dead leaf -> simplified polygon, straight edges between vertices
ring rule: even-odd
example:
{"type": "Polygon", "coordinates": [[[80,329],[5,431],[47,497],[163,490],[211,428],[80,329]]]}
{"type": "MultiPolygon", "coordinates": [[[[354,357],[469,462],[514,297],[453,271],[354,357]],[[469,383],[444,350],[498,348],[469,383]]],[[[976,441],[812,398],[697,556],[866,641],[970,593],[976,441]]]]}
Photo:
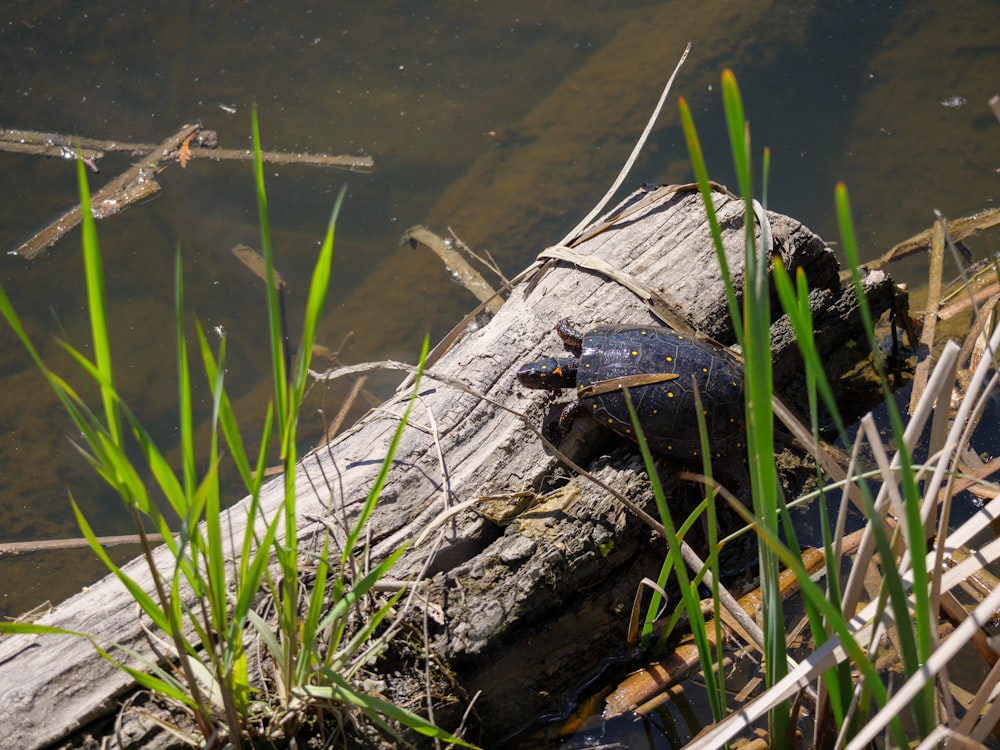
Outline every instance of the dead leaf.
{"type": "Polygon", "coordinates": [[[189,144],[195,133],[193,133],[183,140],[177,152],[177,158],[181,168],[185,168],[192,157],[192,153],[189,144]]]}

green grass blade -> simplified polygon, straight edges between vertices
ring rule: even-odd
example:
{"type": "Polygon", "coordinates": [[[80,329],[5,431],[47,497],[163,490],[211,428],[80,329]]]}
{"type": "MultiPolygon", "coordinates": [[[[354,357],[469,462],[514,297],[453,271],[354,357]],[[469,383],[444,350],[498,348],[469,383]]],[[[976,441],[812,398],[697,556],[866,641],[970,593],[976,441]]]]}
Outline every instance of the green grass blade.
{"type": "Polygon", "coordinates": [[[175,254],[175,282],[174,286],[175,306],[175,326],[177,353],[177,373],[178,377],[180,440],[185,492],[192,493],[196,484],[194,458],[192,399],[190,373],[186,340],[184,333],[184,311],[183,274],[181,254],[179,248],[175,254]]]}
{"type": "MultiPolygon", "coordinates": [[[[884,706],[888,699],[888,691],[867,653],[854,637],[849,623],[810,575],[804,566],[800,555],[786,547],[772,530],[760,528],[756,530],[759,536],[789,570],[793,571],[803,596],[809,600],[821,613],[834,633],[838,636],[840,644],[864,677],[865,684],[879,706],[884,706]]],[[[907,747],[908,743],[899,717],[894,717],[890,725],[894,742],[900,747],[907,747]]],[[[748,524],[754,521],[741,506],[737,505],[732,507],[748,524]]]]}
{"type": "MultiPolygon", "coordinates": [[[[879,356],[874,358],[900,461],[899,480],[904,499],[908,550],[913,578],[914,610],[919,613],[933,613],[930,600],[930,577],[926,566],[927,546],[921,515],[921,500],[911,459],[904,440],[904,425],[879,356]]],[[[874,324],[860,277],[860,259],[847,188],[842,182],[835,188],[835,205],[844,253],[852,272],[852,279],[871,352],[879,351],[874,336],[874,324]]],[[[916,643],[915,654],[906,649],[903,654],[905,674],[909,676],[918,671],[934,650],[935,637],[932,630],[934,624],[929,617],[907,618],[896,623],[900,634],[911,627],[916,643]]],[[[922,691],[913,712],[921,736],[926,737],[934,728],[934,686],[931,680],[922,691]]],[[[895,580],[900,574],[894,565],[887,565],[886,580],[895,592],[902,584],[895,580]]],[[[902,609],[902,602],[893,606],[902,609]]]]}
{"type": "Polygon", "coordinates": [[[24,622],[0,620],[0,633],[7,635],[17,634],[38,635],[66,635],[78,637],[88,640],[92,640],[92,636],[88,634],[59,627],[51,626],[33,622],[24,622]]]}
{"type": "Polygon", "coordinates": [[[347,188],[345,184],[339,192],[333,208],[324,240],[313,271],[307,303],[294,385],[296,405],[301,403],[306,385],[308,372],[317,326],[323,310],[332,270],[332,257],[337,219],[346,195],[347,188]]]}
{"type": "Polygon", "coordinates": [[[145,590],[112,561],[103,548],[79,507],[71,497],[71,505],[78,524],[91,549],[98,557],[107,569],[111,571],[128,590],[132,597],[140,606],[145,614],[150,617],[154,624],[165,631],[169,631],[169,624],[166,614],[160,606],[147,594],[145,590]]]}
{"type": "MultiPolygon", "coordinates": [[[[725,70],[722,77],[722,96],[734,166],[743,199],[746,255],[743,316],[738,311],[721,234],[713,228],[713,239],[738,340],[743,350],[744,364],[750,485],[758,524],[777,532],[780,488],[773,460],[772,384],[770,341],[769,247],[764,247],[765,233],[762,228],[759,249],[754,232],[753,181],[749,130],[738,86],[731,71],[725,70]]],[[[764,602],[765,674],[769,686],[781,679],[787,670],[784,622],[778,582],[780,572],[777,559],[765,544],[759,543],[762,597],[764,602]]],[[[702,153],[687,103],[680,100],[680,114],[690,156],[711,226],[716,225],[714,204],[702,153]]],[[[784,704],[770,713],[771,736],[783,742],[789,731],[788,705],[784,704]]]]}
{"type": "Polygon", "coordinates": [[[226,338],[222,337],[217,360],[212,351],[202,326],[196,322],[196,329],[202,361],[208,380],[213,386],[214,401],[213,409],[219,424],[222,428],[226,443],[245,487],[248,492],[252,490],[254,483],[253,474],[239,427],[228,394],[223,386],[226,349],[226,338]]]}
{"type": "Polygon", "coordinates": [[[706,211],[710,232],[720,265],[720,269],[727,297],[727,302],[737,341],[742,348],[744,345],[744,331],[743,316],[735,294],[735,287],[725,254],[720,225],[714,210],[714,205],[707,167],[704,156],[690,110],[684,97],[680,97],[678,103],[681,122],[693,170],[706,211]]]}
{"type": "Polygon", "coordinates": [[[113,388],[113,375],[106,307],[106,296],[101,256],[97,237],[96,226],[91,209],[90,194],[85,167],[81,159],[77,159],[77,171],[79,191],[81,202],[81,218],[82,240],[89,312],[96,367],[104,376],[100,387],[108,428],[117,443],[122,439],[120,419],[116,406],[116,400],[111,392],[113,388]]]}
{"type": "Polygon", "coordinates": [[[190,705],[190,698],[177,682],[164,671],[134,650],[119,644],[110,644],[115,648],[146,664],[147,668],[152,672],[161,675],[159,680],[148,673],[128,667],[112,657],[105,648],[100,647],[90,634],[63,628],[34,623],[10,622],[0,621],[0,633],[7,635],[19,634],[30,635],[65,635],[77,637],[90,641],[99,654],[116,667],[128,673],[141,684],[149,689],[158,691],[186,705],[190,705]]]}
{"type": "MultiPolygon", "coordinates": [[[[753,196],[753,188],[749,131],[739,89],[734,75],[731,70],[725,69],[722,74],[721,88],[726,122],[736,175],[741,196],[748,202],[753,196]]],[[[748,218],[752,218],[752,212],[748,218]]]]}
{"type": "Polygon", "coordinates": [[[362,709],[368,715],[382,715],[426,737],[468,748],[476,747],[454,736],[418,715],[370,695],[356,691],[339,675],[331,670],[325,670],[324,674],[332,684],[328,686],[309,686],[303,689],[305,693],[314,697],[324,698],[362,709]]]}
{"type": "Polygon", "coordinates": [[[317,629],[324,630],[336,621],[344,619],[347,615],[350,608],[372,589],[378,581],[386,575],[406,549],[406,545],[399,548],[389,555],[342,596],[338,599],[334,605],[318,624],[317,629]]]}
{"type": "Polygon", "coordinates": [[[411,393],[406,407],[391,441],[386,455],[382,462],[379,473],[368,495],[358,519],[351,530],[342,552],[341,562],[345,564],[353,553],[357,540],[374,508],[387,479],[400,440],[408,422],[410,414],[419,392],[419,388],[429,349],[429,339],[425,336],[411,393]]]}
{"type": "Polygon", "coordinates": [[[283,650],[274,632],[268,623],[254,610],[250,609],[247,613],[247,619],[251,625],[258,634],[270,652],[275,663],[279,664],[284,661],[283,650]]]}
{"type": "MultiPolygon", "coordinates": [[[[784,264],[776,263],[772,267],[774,285],[783,309],[789,318],[805,368],[807,394],[814,441],[819,442],[818,426],[819,422],[817,394],[821,398],[845,440],[846,431],[823,364],[815,344],[811,311],[809,307],[809,291],[804,270],[797,269],[794,287],[784,264]]],[[[842,663],[827,672],[824,677],[827,687],[827,695],[836,726],[842,726],[853,694],[853,686],[849,664],[842,663]]],[[[818,506],[825,558],[828,599],[839,613],[841,599],[838,560],[834,554],[834,546],[825,497],[821,492],[818,506]]],[[[816,647],[826,641],[826,631],[820,614],[809,599],[804,599],[816,647]]],[[[817,483],[822,489],[824,478],[817,466],[817,483]]]]}
{"type": "Polygon", "coordinates": [[[624,388],[623,393],[653,492],[664,529],[668,548],[681,591],[684,608],[687,612],[692,632],[703,668],[703,675],[714,719],[720,722],[725,716],[725,705],[721,700],[712,648],[708,639],[706,623],[701,608],[697,587],[691,583],[686,566],[681,556],[681,547],[655,464],[628,389],[624,388]]]}
{"type": "MultiPolygon", "coordinates": [[[[246,562],[241,562],[241,569],[243,576],[234,608],[233,617],[237,619],[245,617],[250,610],[257,593],[264,578],[276,535],[278,527],[282,520],[281,514],[276,513],[272,521],[267,527],[263,538],[252,555],[248,555],[246,562]]],[[[252,532],[253,520],[249,518],[247,532],[247,548],[252,532]]]]}
{"type": "Polygon", "coordinates": [[[323,612],[323,607],[325,602],[329,555],[329,537],[326,537],[317,560],[317,567],[312,591],[309,597],[309,604],[302,628],[302,647],[296,667],[295,684],[305,684],[310,671],[319,658],[316,648],[320,632],[318,625],[323,612]]]}
{"type": "Polygon", "coordinates": [[[269,333],[272,362],[272,374],[275,390],[275,399],[279,428],[283,431],[288,420],[289,398],[289,374],[286,368],[280,320],[280,311],[274,271],[274,260],[269,225],[267,201],[261,154],[261,143],[256,105],[252,111],[252,120],[254,163],[254,175],[261,235],[262,253],[265,261],[266,293],[269,333]]]}

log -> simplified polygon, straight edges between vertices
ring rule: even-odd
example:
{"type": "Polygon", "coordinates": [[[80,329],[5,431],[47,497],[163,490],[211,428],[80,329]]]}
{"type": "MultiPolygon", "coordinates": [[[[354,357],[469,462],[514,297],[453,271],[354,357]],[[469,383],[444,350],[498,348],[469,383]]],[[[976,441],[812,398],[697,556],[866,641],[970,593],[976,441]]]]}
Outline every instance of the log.
{"type": "MultiPolygon", "coordinates": [[[[503,527],[471,509],[457,514],[409,550],[392,571],[392,578],[409,579],[426,569],[421,598],[433,625],[433,646],[450,665],[467,694],[482,691],[477,704],[484,739],[495,740],[543,712],[563,708],[573,689],[597,668],[602,657],[620,654],[629,605],[640,577],[655,574],[664,549],[647,528],[610,495],[581,477],[569,477],[538,438],[536,430],[559,397],[518,387],[514,373],[522,362],[562,350],[552,325],[565,316],[584,329],[595,323],[655,323],[639,298],[599,274],[560,261],[516,286],[506,304],[487,326],[465,336],[437,362],[422,385],[419,405],[401,442],[381,500],[370,519],[371,555],[378,560],[430,527],[453,505],[482,496],[555,487],[559,490],[503,527]],[[465,390],[449,386],[449,379],[463,382],[465,390]]],[[[660,191],[654,201],[643,187],[611,214],[645,200],[644,208],[592,235],[574,249],[625,271],[683,313],[693,326],[726,344],[733,340],[701,197],[688,190],[660,191]]],[[[46,747],[114,707],[116,698],[131,687],[128,678],[103,661],[85,640],[58,636],[11,636],[0,642],[0,748],[46,747]]],[[[327,518],[334,527],[353,520],[374,480],[409,393],[404,388],[330,443],[304,457],[298,468],[300,527],[296,531],[303,545],[315,544],[329,526],[309,516],[327,518]],[[338,477],[336,486],[322,490],[324,477],[338,477]]],[[[107,578],[59,605],[40,621],[145,650],[134,607],[116,580],[107,578]]],[[[790,268],[803,268],[823,310],[847,309],[837,319],[849,320],[853,293],[839,290],[835,257],[825,244],[797,221],[771,213],[775,251],[790,268]]],[[[611,438],[612,452],[590,461],[586,454],[599,448],[605,433],[583,430],[573,456],[615,489],[642,506],[651,500],[649,486],[634,446],[611,438]]],[[[729,194],[713,194],[738,290],[743,280],[743,205],[729,194]]],[[[775,379],[789,388],[797,382],[794,342],[785,336],[774,360],[783,364],[775,379]]],[[[858,331],[828,324],[817,333],[821,349],[833,352],[858,331]]],[[[273,480],[263,491],[264,514],[270,518],[281,497],[281,480],[273,480]]],[[[875,315],[887,308],[891,295],[883,279],[870,293],[875,315]]],[[[246,524],[244,501],[226,513],[237,537],[246,524]]],[[[148,586],[144,562],[135,560],[125,570],[148,586]]],[[[170,570],[162,548],[157,558],[170,570]]]]}

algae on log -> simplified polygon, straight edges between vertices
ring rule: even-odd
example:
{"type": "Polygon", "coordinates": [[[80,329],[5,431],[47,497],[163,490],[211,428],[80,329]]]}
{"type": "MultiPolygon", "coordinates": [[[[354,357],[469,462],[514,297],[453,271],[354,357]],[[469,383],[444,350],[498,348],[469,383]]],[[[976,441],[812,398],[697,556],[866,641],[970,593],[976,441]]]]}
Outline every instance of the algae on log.
{"type": "MultiPolygon", "coordinates": [[[[593,656],[620,644],[638,577],[655,573],[655,559],[664,549],[632,515],[588,482],[575,478],[568,488],[502,529],[472,510],[459,513],[424,542],[411,547],[390,574],[397,579],[411,578],[430,562],[421,597],[434,624],[434,647],[449,661],[469,694],[482,690],[477,707],[489,737],[510,731],[517,723],[556,706],[598,665],[593,656]]],[[[639,299],[602,276],[560,261],[532,282],[521,283],[491,323],[461,339],[435,366],[421,386],[420,403],[402,439],[381,500],[370,519],[371,555],[380,560],[405,540],[414,539],[452,506],[477,497],[539,487],[560,468],[531,430],[508,409],[539,425],[553,397],[517,386],[515,372],[519,365],[559,346],[551,327],[564,316],[582,328],[598,323],[654,323],[639,299]],[[461,381],[491,402],[433,379],[435,374],[461,381]]],[[[662,192],[664,196],[574,248],[629,273],[687,315],[693,325],[725,343],[732,339],[701,196],[688,191],[662,192]]],[[[116,697],[131,686],[128,679],[101,659],[86,641],[62,636],[12,636],[0,640],[0,722],[3,747],[42,748],[112,708],[116,697]]],[[[354,519],[375,479],[409,393],[404,389],[329,444],[304,457],[298,468],[300,543],[314,545],[329,528],[354,519]],[[318,496],[327,476],[338,482],[318,496]]],[[[83,632],[145,650],[134,607],[119,582],[109,578],[59,605],[40,622],[83,632]]],[[[771,212],[774,248],[788,267],[803,267],[826,310],[849,308],[838,317],[849,320],[854,292],[840,293],[834,254],[802,224],[771,212]]],[[[624,445],[600,461],[599,474],[613,487],[641,504],[649,499],[648,485],[633,447],[624,445]]],[[[713,194],[737,288],[743,280],[743,204],[725,193],[713,194]]],[[[857,332],[830,324],[817,333],[821,353],[838,349],[857,332]]],[[[795,381],[794,341],[784,336],[776,382],[795,381]]],[[[868,291],[876,315],[891,304],[891,284],[885,281],[868,291]]],[[[263,492],[263,513],[270,518],[281,499],[281,479],[270,482],[263,492]]],[[[226,513],[237,536],[245,524],[246,500],[226,513]]],[[[127,565],[127,572],[148,587],[144,561],[127,565]]],[[[625,201],[628,206],[648,196],[642,189],[625,201]]],[[[162,548],[156,556],[166,570],[172,569],[162,548]]]]}

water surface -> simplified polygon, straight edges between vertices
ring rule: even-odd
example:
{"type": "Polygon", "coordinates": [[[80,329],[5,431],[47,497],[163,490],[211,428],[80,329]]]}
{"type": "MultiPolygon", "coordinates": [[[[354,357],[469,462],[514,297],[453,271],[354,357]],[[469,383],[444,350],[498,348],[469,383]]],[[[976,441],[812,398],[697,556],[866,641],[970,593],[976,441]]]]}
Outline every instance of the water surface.
{"type": "MultiPolygon", "coordinates": [[[[71,2],[9,2],[0,11],[0,109],[3,126],[155,143],[192,120],[217,131],[224,147],[248,146],[251,104],[258,106],[265,149],[371,154],[378,166],[372,175],[293,166],[266,169],[278,267],[291,285],[290,314],[297,321],[313,258],[339,186],[351,185],[337,236],[335,278],[320,338],[332,348],[353,331],[344,359],[415,358],[423,336],[440,337],[475,303],[425,251],[398,248],[400,234],[417,222],[442,231],[449,225],[475,248],[488,248],[511,276],[585,214],[615,176],[686,41],[696,46],[674,89],[692,103],[715,177],[731,184],[717,99],[721,69],[732,66],[741,83],[757,147],[771,146],[774,163],[768,203],[835,241],[831,193],[838,178],[849,184],[867,258],[931,224],[933,207],[955,217],[996,204],[1000,131],[985,102],[995,91],[1000,52],[991,33],[996,3],[966,2],[957,11],[926,0],[888,5],[834,2],[610,2],[603,0],[492,3],[375,1],[362,4],[176,3],[153,10],[113,1],[83,11],[71,2]]],[[[168,450],[175,439],[174,345],[170,335],[173,253],[183,251],[189,309],[208,327],[223,326],[230,336],[229,386],[248,430],[257,430],[268,393],[262,288],[229,252],[236,242],[260,247],[249,164],[194,161],[185,171],[171,165],[161,176],[164,191],[155,199],[100,223],[121,390],[168,450]]],[[[9,541],[77,536],[67,497],[72,492],[100,534],[129,533],[129,520],[76,454],[68,421],[6,327],[0,329],[0,540],[9,541]]],[[[45,354],[59,360],[56,332],[83,346],[87,338],[78,231],[32,262],[6,254],[0,260],[0,281],[45,354]]],[[[76,201],[72,162],[0,153],[0,243],[7,252],[76,201]]],[[[13,616],[47,599],[57,601],[96,578],[100,568],[86,550],[0,557],[0,615],[13,616]]],[[[628,185],[690,180],[673,100],[628,185]]],[[[305,425],[313,436],[322,428],[321,408],[333,412],[342,393],[332,390],[313,404],[305,425]]],[[[95,190],[129,165],[131,156],[108,156],[90,182],[95,190]]],[[[370,386],[384,397],[394,381],[377,377],[370,386]]],[[[901,271],[916,277],[923,263],[917,258],[901,271]]]]}

